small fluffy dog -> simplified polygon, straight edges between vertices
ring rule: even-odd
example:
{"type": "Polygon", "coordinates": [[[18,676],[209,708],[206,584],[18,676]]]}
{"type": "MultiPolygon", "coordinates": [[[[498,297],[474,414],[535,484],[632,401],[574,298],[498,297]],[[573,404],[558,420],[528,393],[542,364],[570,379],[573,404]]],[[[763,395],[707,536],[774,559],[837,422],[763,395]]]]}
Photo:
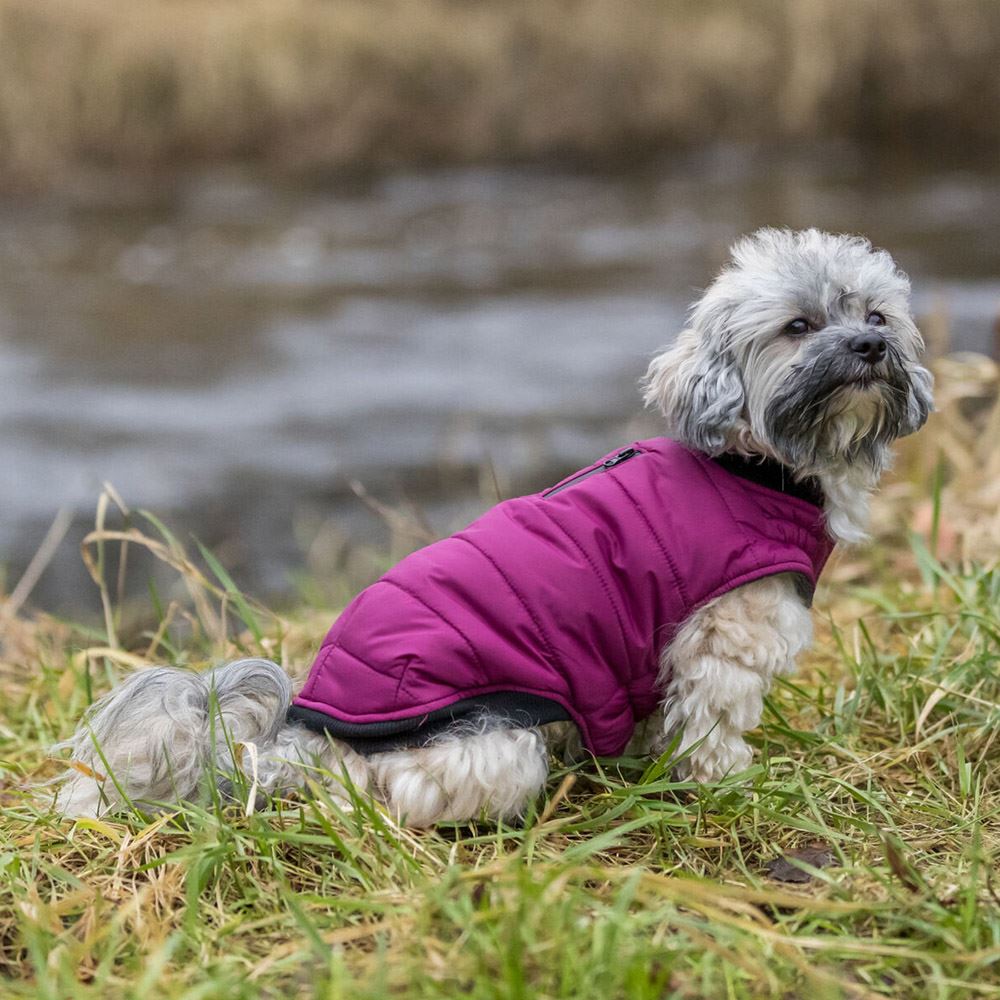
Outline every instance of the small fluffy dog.
{"type": "Polygon", "coordinates": [[[242,660],[200,675],[167,668],[139,672],[93,706],[67,747],[79,764],[60,782],[55,805],[65,816],[96,816],[132,803],[159,804],[205,796],[208,779],[227,792],[240,768],[265,792],[280,793],[319,779],[342,794],[346,777],[408,825],[521,815],[545,784],[552,735],[576,731],[585,750],[619,754],[644,719],[647,751],[667,746],[679,733],[685,773],[703,783],[746,768],[752,755],[742,735],[757,725],[773,677],[789,672],[811,638],[811,590],[833,543],[863,541],[870,496],[889,461],[890,442],[919,429],[932,407],[931,376],[918,362],[924,344],[909,311],[909,281],[887,254],[858,237],[764,229],[736,243],[729,263],[691,310],[688,328],[652,362],[644,380],[646,402],[663,410],[667,436],[619,450],[541,494],[504,502],[462,532],[410,556],[352,602],[330,632],[305,687],[290,710],[291,683],[281,668],[265,660],[242,660]]]}

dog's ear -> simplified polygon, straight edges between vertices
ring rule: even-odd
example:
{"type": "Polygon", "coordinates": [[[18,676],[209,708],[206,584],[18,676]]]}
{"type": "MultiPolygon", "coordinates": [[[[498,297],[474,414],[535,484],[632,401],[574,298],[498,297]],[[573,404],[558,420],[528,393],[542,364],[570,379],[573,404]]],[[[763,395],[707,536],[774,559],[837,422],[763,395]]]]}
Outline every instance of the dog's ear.
{"type": "Polygon", "coordinates": [[[895,319],[895,326],[900,337],[901,359],[907,372],[909,384],[906,401],[906,411],[900,422],[897,436],[901,437],[914,433],[921,428],[933,410],[933,390],[934,378],[930,371],[918,363],[918,359],[924,350],[924,340],[912,317],[908,312],[895,319]]]}
{"type": "Polygon", "coordinates": [[[646,405],[656,405],[666,418],[668,435],[686,445],[711,455],[722,453],[729,446],[737,429],[741,425],[745,396],[740,374],[734,359],[728,350],[713,343],[717,338],[708,338],[694,329],[686,329],[679,336],[674,345],[653,359],[642,382],[646,405]]]}
{"type": "Polygon", "coordinates": [[[907,396],[907,411],[900,430],[900,436],[904,436],[914,433],[921,428],[933,410],[933,375],[925,368],[915,364],[910,370],[910,386],[907,396]]]}

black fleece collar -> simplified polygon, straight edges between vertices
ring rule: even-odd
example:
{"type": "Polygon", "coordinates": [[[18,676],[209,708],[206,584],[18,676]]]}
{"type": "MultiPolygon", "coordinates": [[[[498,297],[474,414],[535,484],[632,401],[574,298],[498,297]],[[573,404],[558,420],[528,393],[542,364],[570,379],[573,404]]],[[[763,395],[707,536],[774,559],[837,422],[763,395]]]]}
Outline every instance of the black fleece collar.
{"type": "Polygon", "coordinates": [[[735,475],[771,489],[806,501],[820,508],[824,506],[825,498],[817,477],[810,477],[800,480],[796,480],[791,469],[773,459],[762,457],[748,457],[732,453],[725,453],[711,459],[726,470],[735,475]]]}

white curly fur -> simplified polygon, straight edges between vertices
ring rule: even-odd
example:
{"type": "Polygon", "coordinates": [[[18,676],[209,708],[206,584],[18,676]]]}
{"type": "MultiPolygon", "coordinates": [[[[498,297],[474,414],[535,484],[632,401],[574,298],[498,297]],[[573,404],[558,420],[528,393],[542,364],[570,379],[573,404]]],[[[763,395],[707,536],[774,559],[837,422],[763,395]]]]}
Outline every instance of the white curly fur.
{"type": "Polygon", "coordinates": [[[660,682],[664,695],[663,742],[681,733],[680,751],[686,755],[682,767],[695,781],[709,781],[749,766],[752,754],[742,735],[759,724],[764,699],[775,676],[793,671],[797,656],[812,643],[812,619],[797,590],[793,578],[783,575],[757,581],[724,595],[697,611],[682,627],[670,645],[662,652],[660,682]]]}
{"type": "MultiPolygon", "coordinates": [[[[689,327],[651,363],[644,384],[647,402],[662,409],[670,436],[713,455],[726,451],[777,459],[799,476],[816,476],[824,490],[827,529],[834,540],[851,544],[864,538],[870,496],[889,460],[890,441],[919,428],[931,407],[931,375],[917,363],[923,344],[909,313],[909,282],[888,255],[861,238],[767,229],[736,243],[730,262],[692,309],[689,327]],[[873,312],[886,320],[877,327],[887,351],[885,361],[867,368],[851,356],[850,339],[868,328],[873,312]],[[790,335],[787,324],[800,316],[810,321],[807,335],[790,335]]],[[[502,719],[484,717],[441,735],[429,746],[362,757],[344,745],[282,720],[291,694],[288,677],[270,661],[247,659],[201,675],[163,668],[138,673],[97,703],[65,745],[79,766],[68,771],[57,792],[56,808],[66,816],[97,815],[121,808],[125,799],[149,805],[203,796],[206,774],[213,775],[219,789],[238,794],[239,744],[253,742],[252,768],[259,790],[278,794],[316,779],[349,802],[348,786],[377,798],[399,821],[420,827],[446,820],[520,817],[545,785],[549,745],[573,726],[513,729],[502,719]]],[[[711,781],[748,766],[752,754],[742,735],[757,725],[773,677],[789,672],[812,638],[811,618],[790,576],[776,576],[733,590],[694,612],[661,655],[662,712],[635,742],[655,751],[679,733],[687,772],[697,781],[711,781]]]]}

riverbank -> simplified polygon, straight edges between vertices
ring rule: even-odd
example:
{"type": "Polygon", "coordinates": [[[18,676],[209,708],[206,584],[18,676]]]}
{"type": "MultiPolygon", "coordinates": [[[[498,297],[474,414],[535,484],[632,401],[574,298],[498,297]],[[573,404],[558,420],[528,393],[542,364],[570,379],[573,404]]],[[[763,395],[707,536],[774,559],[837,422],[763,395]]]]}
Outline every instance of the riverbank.
{"type": "Polygon", "coordinates": [[[182,165],[251,162],[299,179],[407,163],[463,163],[555,158],[588,163],[628,164],[654,151],[720,141],[760,143],[845,139],[875,154],[908,150],[922,157],[958,144],[965,156],[1000,148],[1000,123],[993,112],[1000,99],[1000,7],[989,0],[798,0],[794,3],[720,0],[544,0],[337,0],[146,0],[0,0],[0,183],[23,187],[73,186],[88,172],[115,169],[167,176],[182,165]]]}

